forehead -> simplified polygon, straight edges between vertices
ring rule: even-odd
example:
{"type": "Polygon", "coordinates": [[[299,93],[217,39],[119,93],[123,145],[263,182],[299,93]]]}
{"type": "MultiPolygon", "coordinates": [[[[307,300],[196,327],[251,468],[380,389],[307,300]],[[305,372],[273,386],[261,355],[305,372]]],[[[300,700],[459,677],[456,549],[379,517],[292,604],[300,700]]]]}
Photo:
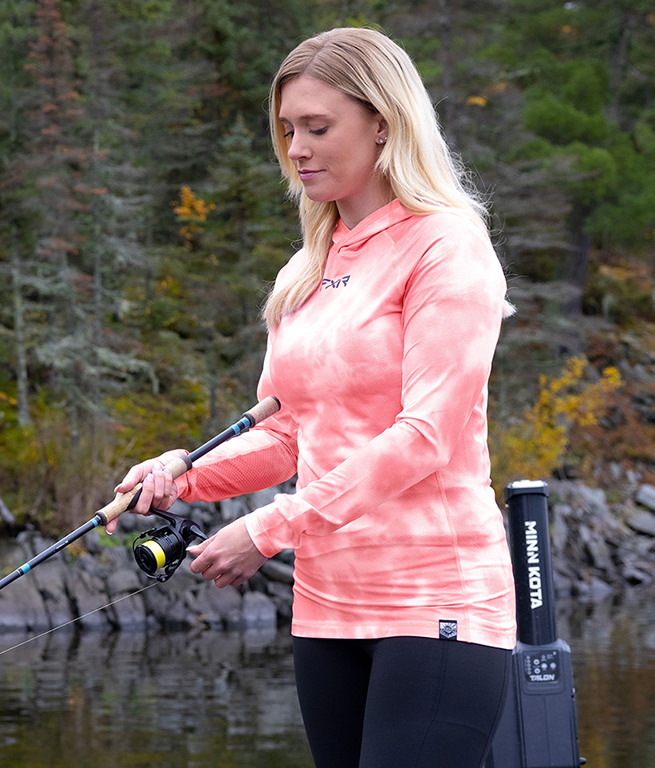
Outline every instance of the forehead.
{"type": "Polygon", "coordinates": [[[279,119],[283,122],[297,123],[315,118],[328,118],[338,116],[345,112],[360,113],[365,109],[357,100],[326,84],[312,77],[305,75],[301,75],[286,82],[281,89],[279,119]]]}

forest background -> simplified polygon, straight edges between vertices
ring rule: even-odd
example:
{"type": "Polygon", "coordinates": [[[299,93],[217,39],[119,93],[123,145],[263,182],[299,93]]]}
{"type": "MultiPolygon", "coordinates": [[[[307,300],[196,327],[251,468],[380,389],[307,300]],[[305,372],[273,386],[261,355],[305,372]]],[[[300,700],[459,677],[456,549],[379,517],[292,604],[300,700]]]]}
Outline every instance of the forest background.
{"type": "Polygon", "coordinates": [[[490,386],[490,440],[495,488],[519,477],[576,477],[615,493],[627,475],[655,484],[655,14],[651,0],[434,0],[430,2],[367,0],[2,0],[0,11],[0,503],[6,520],[59,534],[86,519],[113,497],[111,490],[130,464],[172,447],[195,448],[253,404],[266,338],[259,311],[271,282],[298,242],[297,215],[286,197],[269,145],[266,109],[268,85],[283,56],[304,37],[334,26],[375,26],[392,35],[415,59],[435,103],[445,134],[489,200],[490,227],[518,314],[504,325],[490,386]]]}

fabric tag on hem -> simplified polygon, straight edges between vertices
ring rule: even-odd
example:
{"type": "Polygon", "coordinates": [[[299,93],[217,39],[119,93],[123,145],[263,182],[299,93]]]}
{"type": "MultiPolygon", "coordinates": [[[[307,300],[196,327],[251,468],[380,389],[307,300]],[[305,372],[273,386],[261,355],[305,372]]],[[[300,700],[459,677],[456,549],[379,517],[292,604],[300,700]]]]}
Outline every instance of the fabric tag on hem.
{"type": "Polygon", "coordinates": [[[457,620],[439,620],[439,639],[446,640],[457,640],[457,620]]]}

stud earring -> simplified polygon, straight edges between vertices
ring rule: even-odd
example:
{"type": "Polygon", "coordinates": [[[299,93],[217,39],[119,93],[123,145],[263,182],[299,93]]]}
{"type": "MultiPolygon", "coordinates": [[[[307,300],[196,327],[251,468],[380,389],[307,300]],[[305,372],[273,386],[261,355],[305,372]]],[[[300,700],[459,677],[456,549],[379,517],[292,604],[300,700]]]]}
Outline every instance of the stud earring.
{"type": "Polygon", "coordinates": [[[386,136],[384,137],[382,137],[377,140],[379,144],[385,144],[387,141],[388,137],[386,136]]]}

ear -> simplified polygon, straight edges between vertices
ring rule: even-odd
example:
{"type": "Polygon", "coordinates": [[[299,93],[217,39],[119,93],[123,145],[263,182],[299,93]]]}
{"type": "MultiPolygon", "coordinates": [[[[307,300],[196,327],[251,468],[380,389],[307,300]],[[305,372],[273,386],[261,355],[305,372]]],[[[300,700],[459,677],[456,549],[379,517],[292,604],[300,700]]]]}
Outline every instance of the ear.
{"type": "Polygon", "coordinates": [[[376,127],[375,138],[377,143],[385,143],[388,137],[388,124],[386,120],[383,116],[378,113],[376,117],[376,127]]]}

